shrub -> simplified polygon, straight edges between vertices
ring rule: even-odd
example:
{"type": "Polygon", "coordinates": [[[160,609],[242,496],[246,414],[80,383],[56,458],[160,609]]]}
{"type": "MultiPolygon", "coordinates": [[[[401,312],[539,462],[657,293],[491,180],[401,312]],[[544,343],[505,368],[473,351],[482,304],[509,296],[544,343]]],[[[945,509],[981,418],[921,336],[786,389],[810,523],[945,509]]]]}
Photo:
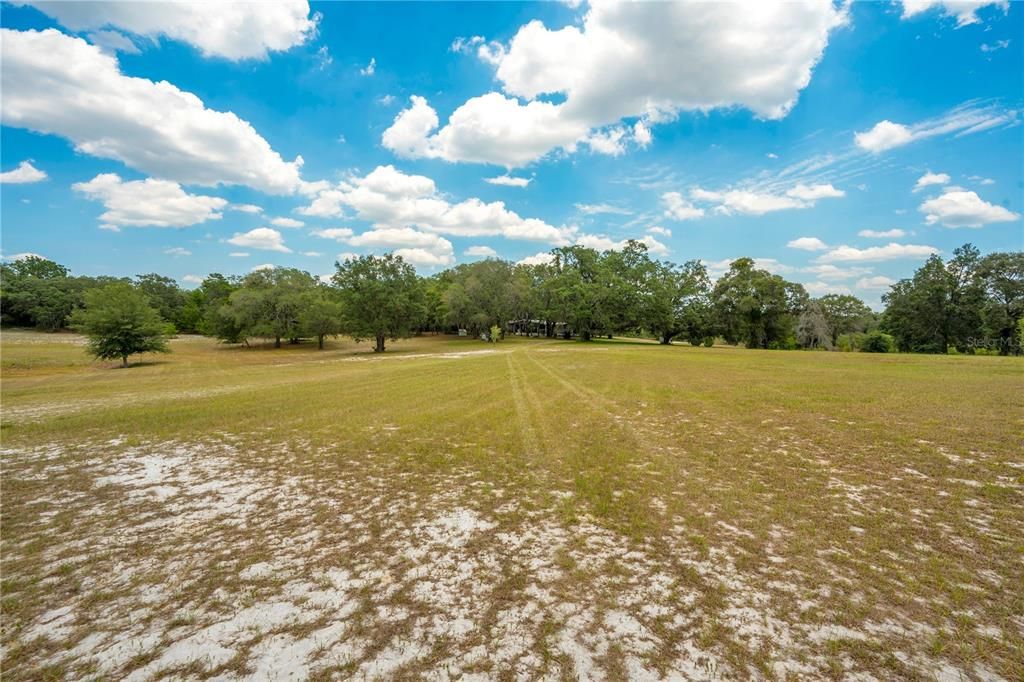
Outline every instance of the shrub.
{"type": "Polygon", "coordinates": [[[890,335],[878,331],[874,331],[865,335],[861,350],[864,352],[881,353],[889,353],[895,351],[895,345],[894,338],[890,335]]]}

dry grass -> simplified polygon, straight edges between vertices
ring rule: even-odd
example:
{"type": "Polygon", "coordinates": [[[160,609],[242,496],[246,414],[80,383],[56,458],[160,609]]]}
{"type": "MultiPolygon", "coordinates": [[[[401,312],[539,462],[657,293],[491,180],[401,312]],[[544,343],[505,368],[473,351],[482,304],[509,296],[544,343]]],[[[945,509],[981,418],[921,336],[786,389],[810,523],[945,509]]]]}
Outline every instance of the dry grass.
{"type": "Polygon", "coordinates": [[[380,358],[346,341],[321,353],[305,345],[276,351],[225,349],[203,339],[178,339],[173,354],[124,371],[88,361],[74,337],[4,332],[2,351],[2,638],[4,679],[251,677],[259,679],[413,678],[750,679],[1024,679],[1024,372],[1016,359],[765,352],[630,344],[510,340],[495,346],[439,336],[399,342],[380,358]]]}

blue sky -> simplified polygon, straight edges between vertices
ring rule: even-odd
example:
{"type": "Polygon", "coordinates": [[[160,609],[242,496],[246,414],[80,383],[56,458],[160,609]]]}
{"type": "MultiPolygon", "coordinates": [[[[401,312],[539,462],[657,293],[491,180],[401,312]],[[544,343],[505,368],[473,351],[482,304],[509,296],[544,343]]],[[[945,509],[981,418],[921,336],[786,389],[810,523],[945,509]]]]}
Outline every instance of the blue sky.
{"type": "Polygon", "coordinates": [[[812,293],[853,292],[874,305],[891,281],[907,276],[933,251],[946,255],[968,240],[985,252],[1022,249],[1024,4],[922,2],[837,5],[648,4],[635,6],[547,3],[287,3],[183,8],[179,5],[96,3],[3,5],[2,76],[2,252],[5,258],[36,252],[83,274],[167,273],[189,287],[208,272],[240,274],[265,264],[299,267],[318,275],[330,273],[338,255],[399,250],[425,274],[491,254],[518,261],[570,242],[611,249],[626,239],[645,239],[655,256],[679,262],[700,257],[717,274],[736,256],[753,256],[769,269],[806,284],[812,293]]]}

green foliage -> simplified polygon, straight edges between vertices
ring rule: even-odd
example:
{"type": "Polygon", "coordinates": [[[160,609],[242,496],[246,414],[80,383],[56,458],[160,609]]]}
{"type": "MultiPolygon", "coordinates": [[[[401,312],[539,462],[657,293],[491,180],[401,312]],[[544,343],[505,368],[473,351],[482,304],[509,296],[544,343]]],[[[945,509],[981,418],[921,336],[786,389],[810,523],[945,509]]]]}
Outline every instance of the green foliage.
{"type": "Polygon", "coordinates": [[[732,262],[730,269],[716,284],[712,294],[714,312],[722,335],[728,343],[744,342],[748,348],[781,348],[796,347],[795,330],[798,315],[808,304],[808,296],[802,285],[789,282],[778,276],[756,268],[751,258],[740,258],[732,262]]]}
{"type": "Polygon", "coordinates": [[[135,282],[138,289],[146,295],[165,321],[173,324],[176,330],[185,331],[196,331],[191,319],[183,319],[182,314],[188,300],[186,292],[182,291],[175,280],[155,273],[137,275],[135,282]]]}
{"type": "Polygon", "coordinates": [[[326,336],[336,336],[342,332],[343,308],[337,298],[337,294],[324,286],[319,286],[305,293],[299,315],[299,325],[303,334],[317,338],[319,350],[324,348],[324,340],[326,336]]]}
{"type": "Polygon", "coordinates": [[[498,325],[493,325],[489,331],[489,341],[492,343],[496,343],[501,340],[502,334],[502,327],[498,325]]]}
{"type": "Polygon", "coordinates": [[[866,332],[876,324],[875,315],[868,306],[855,296],[844,294],[827,294],[818,299],[821,312],[830,330],[832,347],[836,345],[840,335],[858,332],[866,332]]]}
{"type": "Polygon", "coordinates": [[[310,274],[294,268],[273,268],[252,272],[243,279],[239,288],[230,294],[228,301],[228,309],[241,333],[241,338],[254,337],[273,339],[275,347],[280,347],[283,338],[295,343],[304,335],[300,318],[309,299],[309,294],[318,286],[310,274]]]}
{"type": "Polygon", "coordinates": [[[88,352],[98,359],[122,358],[122,366],[127,366],[129,356],[142,353],[157,352],[168,352],[167,338],[171,330],[144,293],[124,281],[88,291],[85,295],[85,307],[75,310],[71,318],[72,326],[88,337],[88,352]]]}
{"type": "Polygon", "coordinates": [[[890,335],[878,330],[865,334],[860,350],[871,353],[888,353],[895,352],[896,346],[894,338],[890,335]]]}
{"type": "Polygon", "coordinates": [[[357,340],[374,338],[376,353],[385,351],[385,339],[407,338],[422,323],[426,315],[423,289],[414,269],[399,256],[390,253],[383,256],[361,256],[336,264],[336,272],[332,279],[339,292],[341,302],[344,309],[343,330],[357,340]]]}

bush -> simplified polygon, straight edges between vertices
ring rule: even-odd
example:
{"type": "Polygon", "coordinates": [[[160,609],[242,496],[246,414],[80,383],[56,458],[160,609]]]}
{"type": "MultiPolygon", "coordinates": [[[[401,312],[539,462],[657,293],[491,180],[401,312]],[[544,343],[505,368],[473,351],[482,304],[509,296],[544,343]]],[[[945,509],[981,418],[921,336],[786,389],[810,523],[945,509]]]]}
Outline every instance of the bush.
{"type": "Polygon", "coordinates": [[[709,347],[707,348],[713,347],[715,342],[715,338],[713,337],[708,337],[703,340],[703,343],[704,347],[709,347]]]}
{"type": "Polygon", "coordinates": [[[845,352],[855,352],[862,349],[868,334],[861,332],[854,332],[840,335],[837,339],[836,349],[845,352]]]}
{"type": "Polygon", "coordinates": [[[861,349],[863,352],[880,353],[888,353],[895,352],[895,342],[893,336],[877,331],[873,331],[865,336],[861,349]]]}

